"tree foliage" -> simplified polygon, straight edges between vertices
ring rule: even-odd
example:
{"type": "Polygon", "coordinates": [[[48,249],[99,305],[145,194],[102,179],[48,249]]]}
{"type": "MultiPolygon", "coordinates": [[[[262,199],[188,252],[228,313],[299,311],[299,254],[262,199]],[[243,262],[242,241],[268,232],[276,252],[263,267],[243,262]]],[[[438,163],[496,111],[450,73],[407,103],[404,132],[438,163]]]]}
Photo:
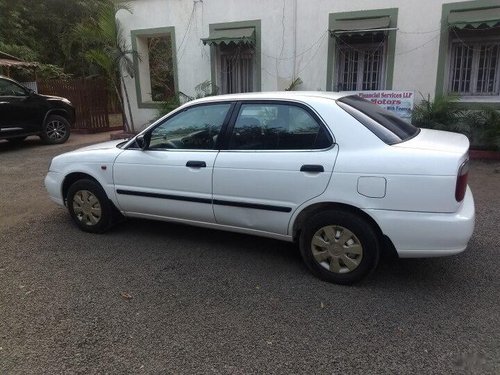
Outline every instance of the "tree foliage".
{"type": "MultiPolygon", "coordinates": [[[[85,58],[85,51],[75,47],[69,54],[66,48],[68,36],[72,33],[75,26],[85,21],[94,18],[99,8],[106,0],[45,0],[41,1],[25,0],[0,0],[0,50],[28,61],[37,61],[43,65],[47,64],[53,66],[45,69],[51,76],[58,72],[80,77],[92,74],[92,66],[85,58]]],[[[39,73],[44,74],[44,66],[39,73]]],[[[23,75],[22,71],[17,73],[23,75]]],[[[95,41],[97,46],[99,42],[95,41]]]]}

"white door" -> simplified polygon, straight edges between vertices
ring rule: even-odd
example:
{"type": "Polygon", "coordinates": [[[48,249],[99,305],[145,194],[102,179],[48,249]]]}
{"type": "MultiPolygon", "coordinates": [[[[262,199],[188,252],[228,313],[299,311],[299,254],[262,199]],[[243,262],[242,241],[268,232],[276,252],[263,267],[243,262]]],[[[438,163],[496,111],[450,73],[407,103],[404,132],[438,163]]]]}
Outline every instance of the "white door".
{"type": "Polygon", "coordinates": [[[219,152],[214,166],[213,199],[216,222],[222,224],[282,234],[286,234],[290,218],[298,206],[324,192],[331,176],[338,149],[334,144],[331,136],[315,115],[305,107],[293,104],[267,102],[265,103],[243,103],[239,108],[236,120],[228,138],[227,149],[219,152]]]}
{"type": "Polygon", "coordinates": [[[146,134],[147,144],[145,151],[133,146],[120,154],[115,162],[113,171],[117,200],[121,209],[130,215],[137,216],[172,218],[205,222],[215,222],[212,206],[212,177],[214,162],[218,153],[216,143],[223,124],[228,114],[232,103],[191,106],[164,121],[146,134]]]}

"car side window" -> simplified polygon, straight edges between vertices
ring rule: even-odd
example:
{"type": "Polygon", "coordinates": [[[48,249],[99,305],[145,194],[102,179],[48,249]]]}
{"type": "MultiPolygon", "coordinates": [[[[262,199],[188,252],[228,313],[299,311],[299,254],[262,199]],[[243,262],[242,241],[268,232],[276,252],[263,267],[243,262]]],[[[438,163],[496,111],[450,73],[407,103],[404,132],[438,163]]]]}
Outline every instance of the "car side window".
{"type": "Polygon", "coordinates": [[[197,106],[187,109],[175,115],[152,130],[149,146],[150,149],[214,149],[225,118],[231,106],[231,102],[226,104],[213,104],[197,106]]]}
{"type": "Polygon", "coordinates": [[[229,149],[238,150],[300,150],[321,149],[329,147],[332,142],[327,132],[313,117],[306,109],[292,104],[267,104],[242,104],[239,111],[229,142],[229,149]]]}
{"type": "Polygon", "coordinates": [[[24,89],[20,86],[9,81],[0,79],[0,96],[26,96],[28,91],[24,89]]]}

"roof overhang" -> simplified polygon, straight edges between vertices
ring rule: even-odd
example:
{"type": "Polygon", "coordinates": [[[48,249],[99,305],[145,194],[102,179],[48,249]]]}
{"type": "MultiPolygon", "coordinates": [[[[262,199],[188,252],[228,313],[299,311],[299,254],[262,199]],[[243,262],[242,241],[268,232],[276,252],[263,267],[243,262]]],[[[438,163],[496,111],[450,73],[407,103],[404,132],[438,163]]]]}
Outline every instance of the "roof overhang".
{"type": "Polygon", "coordinates": [[[1,51],[0,52],[0,66],[11,67],[35,67],[39,65],[38,63],[34,62],[28,62],[24,61],[21,59],[1,51]]]}
{"type": "Polygon", "coordinates": [[[33,62],[27,62],[14,60],[8,59],[4,59],[0,58],[0,66],[11,67],[36,67],[40,64],[33,62]]]}

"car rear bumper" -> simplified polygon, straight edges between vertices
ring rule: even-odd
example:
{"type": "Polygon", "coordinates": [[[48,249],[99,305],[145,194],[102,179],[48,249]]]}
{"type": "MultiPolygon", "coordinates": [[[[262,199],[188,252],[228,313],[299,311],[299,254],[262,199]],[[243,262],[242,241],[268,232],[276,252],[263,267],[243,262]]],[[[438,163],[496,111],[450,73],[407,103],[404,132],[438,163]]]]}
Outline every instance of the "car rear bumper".
{"type": "Polygon", "coordinates": [[[465,250],[474,230],[475,220],[475,212],[473,194],[468,186],[467,191],[463,202],[459,210],[454,213],[429,213],[382,210],[365,210],[378,224],[384,234],[390,238],[397,252],[399,257],[406,258],[431,257],[454,255],[465,250]]]}
{"type": "Polygon", "coordinates": [[[55,202],[63,206],[64,206],[64,200],[62,196],[61,187],[62,185],[60,180],[61,178],[61,174],[53,171],[49,171],[46,176],[44,181],[46,189],[48,193],[50,198],[55,202]]]}

